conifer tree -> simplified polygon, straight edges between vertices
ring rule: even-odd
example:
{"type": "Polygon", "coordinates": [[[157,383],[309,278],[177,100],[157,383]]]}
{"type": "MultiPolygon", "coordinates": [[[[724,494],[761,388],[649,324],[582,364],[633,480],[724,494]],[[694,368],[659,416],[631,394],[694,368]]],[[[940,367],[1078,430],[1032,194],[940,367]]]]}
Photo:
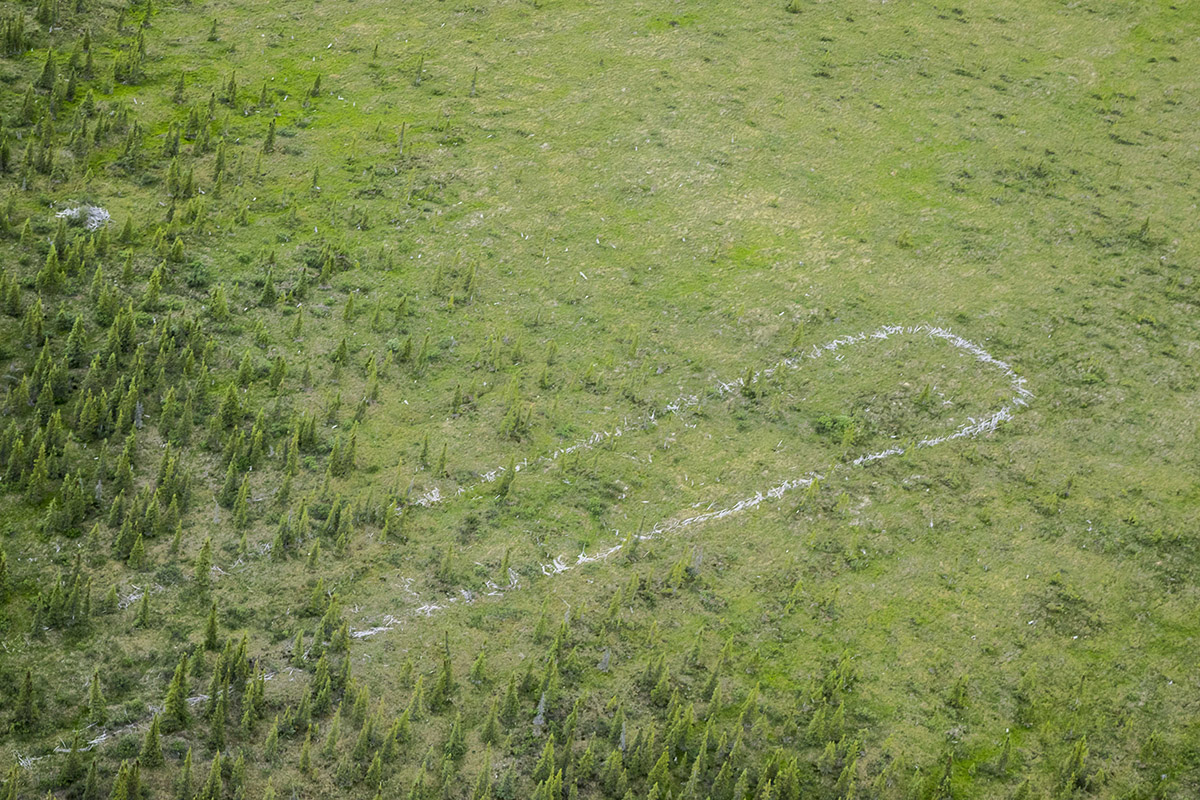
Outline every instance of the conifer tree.
{"type": "Polygon", "coordinates": [[[241,418],[242,414],[240,402],[238,396],[238,390],[236,382],[231,382],[226,388],[218,413],[218,419],[222,430],[227,430],[235,425],[241,418]]]}
{"type": "Polygon", "coordinates": [[[18,800],[22,774],[18,763],[13,763],[8,772],[3,784],[5,800],[18,800]]]}
{"type": "Polygon", "coordinates": [[[263,140],[263,151],[266,154],[271,154],[271,152],[275,152],[275,118],[271,118],[270,124],[266,128],[266,136],[263,140]]]}
{"type": "Polygon", "coordinates": [[[498,743],[500,739],[500,727],[498,709],[498,701],[494,697],[490,704],[488,714],[480,736],[482,742],[488,745],[498,743]]]}
{"type": "Polygon", "coordinates": [[[98,759],[93,758],[90,762],[84,780],[84,784],[81,796],[81,800],[100,800],[99,778],[98,767],[98,759]]]}
{"type": "Polygon", "coordinates": [[[57,76],[57,70],[54,59],[54,53],[52,49],[47,51],[46,59],[43,63],[42,70],[35,84],[38,88],[43,89],[48,91],[54,88],[57,76]]]}
{"type": "Polygon", "coordinates": [[[178,663],[168,688],[164,703],[164,710],[165,718],[171,730],[178,730],[187,728],[190,723],[191,717],[190,709],[187,700],[187,679],[186,674],[187,656],[183,655],[178,663]]]}
{"type": "Polygon", "coordinates": [[[491,753],[490,744],[485,750],[483,762],[481,766],[473,789],[470,796],[470,800],[490,800],[492,796],[491,753]]]}
{"type": "Polygon", "coordinates": [[[241,530],[246,528],[249,523],[249,498],[250,492],[248,472],[243,478],[236,497],[233,508],[233,520],[235,528],[241,530]]]}
{"type": "Polygon", "coordinates": [[[19,690],[14,709],[13,725],[17,730],[26,731],[31,730],[36,724],[40,715],[37,706],[31,670],[26,669],[19,690]]]}
{"type": "Polygon", "coordinates": [[[419,374],[423,373],[427,361],[429,356],[431,337],[427,333],[423,338],[422,342],[413,363],[415,371],[419,374]]]}
{"type": "Polygon", "coordinates": [[[462,715],[460,711],[456,715],[451,727],[445,746],[445,755],[456,761],[461,760],[466,751],[466,742],[462,722],[462,715]]]}
{"type": "Polygon", "coordinates": [[[306,775],[311,772],[311,751],[312,729],[311,724],[307,729],[304,741],[301,750],[299,758],[298,767],[301,773],[306,775]]]}
{"type": "Polygon", "coordinates": [[[410,709],[406,708],[404,712],[396,719],[388,733],[389,742],[396,748],[404,747],[410,742],[412,737],[411,728],[411,716],[410,709]]]}
{"type": "Polygon", "coordinates": [[[218,633],[217,610],[216,602],[213,601],[207,618],[203,646],[206,651],[215,651],[218,647],[218,633]]]}
{"type": "Polygon", "coordinates": [[[199,552],[196,560],[194,576],[197,588],[202,592],[207,592],[211,586],[212,552],[212,546],[211,537],[205,539],[199,552]]]}
{"type": "Polygon", "coordinates": [[[134,800],[140,796],[140,781],[136,771],[136,763],[131,766],[128,761],[122,760],[118,771],[108,800],[134,800]]]}
{"type": "Polygon", "coordinates": [[[152,718],[150,726],[147,731],[139,757],[140,765],[151,768],[160,766],[164,764],[164,760],[159,735],[159,715],[155,714],[152,718]]]}
{"type": "Polygon", "coordinates": [[[1079,789],[1084,787],[1087,781],[1083,768],[1089,754],[1086,734],[1076,740],[1062,770],[1062,786],[1071,789],[1079,789]]]}
{"type": "Polygon", "coordinates": [[[197,796],[197,800],[222,800],[224,790],[222,777],[221,756],[219,751],[214,754],[206,782],[197,796]]]}
{"type": "Polygon", "coordinates": [[[244,751],[240,751],[230,771],[229,790],[233,797],[238,798],[243,798],[245,794],[246,768],[245,757],[244,751]]]}
{"type": "Polygon", "coordinates": [[[380,752],[377,750],[366,772],[366,783],[370,786],[379,786],[382,780],[382,760],[380,752]]]}
{"type": "Polygon", "coordinates": [[[274,762],[277,757],[278,751],[279,723],[280,722],[277,714],[272,725],[264,741],[263,755],[265,760],[269,762],[274,762]]]}
{"type": "Polygon", "coordinates": [[[516,467],[514,458],[510,457],[507,467],[497,483],[497,498],[503,500],[509,494],[515,475],[516,467]]]}
{"type": "Polygon", "coordinates": [[[968,701],[968,693],[969,677],[965,674],[958,677],[951,691],[948,701],[950,707],[960,711],[966,708],[968,701]]]}
{"type": "Polygon", "coordinates": [[[97,613],[102,614],[110,614],[115,613],[118,608],[118,603],[119,599],[115,583],[109,589],[99,603],[97,609],[97,613]]]}
{"type": "MultiPolygon", "coordinates": [[[[217,690],[216,699],[211,716],[208,740],[209,745],[216,751],[224,749],[226,741],[225,734],[226,734],[225,725],[228,712],[228,702],[229,693],[228,689],[222,688],[217,690]]],[[[216,672],[214,672],[214,680],[216,677],[216,672]]]]}
{"type": "Polygon", "coordinates": [[[107,708],[100,682],[98,667],[93,673],[89,687],[88,710],[88,718],[91,725],[102,726],[107,720],[107,708]]]}
{"type": "Polygon", "coordinates": [[[138,533],[131,548],[126,562],[128,567],[135,570],[141,570],[145,565],[146,557],[142,534],[138,533]]]}
{"type": "Polygon", "coordinates": [[[555,752],[555,738],[552,732],[542,750],[539,758],[535,765],[532,775],[533,780],[539,782],[544,781],[553,774],[556,765],[555,752]]]}
{"type": "MultiPolygon", "coordinates": [[[[321,750],[322,757],[327,760],[331,760],[335,757],[340,737],[340,724],[341,714],[335,710],[321,750]]],[[[328,682],[328,676],[324,681],[328,682]]]]}
{"type": "Polygon", "coordinates": [[[58,782],[60,786],[72,786],[86,773],[82,761],[82,754],[83,738],[80,731],[76,730],[73,735],[70,749],[59,775],[58,782]]]}
{"type": "Polygon", "coordinates": [[[481,650],[472,665],[469,675],[469,680],[478,687],[487,681],[486,670],[486,650],[481,650]]]}
{"type": "Polygon", "coordinates": [[[223,483],[217,497],[219,504],[227,508],[231,507],[236,499],[239,486],[239,476],[236,468],[237,464],[235,459],[231,458],[227,466],[223,483]]]}

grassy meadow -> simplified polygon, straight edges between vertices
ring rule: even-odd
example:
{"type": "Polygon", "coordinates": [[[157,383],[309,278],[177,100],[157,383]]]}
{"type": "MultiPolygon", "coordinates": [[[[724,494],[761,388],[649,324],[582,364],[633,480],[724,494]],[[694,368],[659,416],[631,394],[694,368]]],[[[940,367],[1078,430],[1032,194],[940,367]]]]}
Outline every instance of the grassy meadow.
{"type": "Polygon", "coordinates": [[[1200,316],[1196,206],[1200,183],[1200,12],[1186,2],[667,2],[551,0],[298,2],[42,0],[0,3],[0,798],[350,798],[599,800],[1189,798],[1200,795],[1200,541],[1200,316]],[[719,520],[680,525],[788,482],[791,489],[719,520]],[[997,413],[1011,411],[994,429],[922,447],[997,413]],[[949,330],[1012,368],[1012,374],[931,331],[949,330]],[[909,329],[824,348],[891,325],[909,329]]]}

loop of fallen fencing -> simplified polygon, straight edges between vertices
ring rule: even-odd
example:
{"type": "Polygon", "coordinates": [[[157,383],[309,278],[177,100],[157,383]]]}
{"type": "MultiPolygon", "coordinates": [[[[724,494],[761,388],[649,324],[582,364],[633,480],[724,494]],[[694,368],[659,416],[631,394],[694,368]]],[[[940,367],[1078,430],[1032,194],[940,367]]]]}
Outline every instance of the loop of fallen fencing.
{"type": "MultiPolygon", "coordinates": [[[[868,332],[839,337],[759,371],[728,381],[718,380],[712,392],[718,398],[743,390],[747,385],[772,377],[782,369],[797,370],[810,361],[819,360],[832,353],[840,361],[839,351],[862,343],[884,341],[897,336],[922,336],[944,342],[996,370],[1008,380],[1012,394],[1001,406],[980,419],[972,419],[948,433],[923,437],[907,447],[895,446],[832,465],[829,471],[861,467],[917,449],[925,449],[995,431],[1034,397],[1023,379],[1008,362],[996,358],[983,347],[942,327],[922,324],[913,326],[887,325],[868,332]]],[[[647,532],[628,537],[632,542],[660,538],[676,531],[724,519],[753,510],[765,502],[778,500],[791,491],[808,488],[825,477],[823,473],[813,470],[760,490],[725,507],[688,517],[671,516],[652,525],[647,532]]],[[[654,424],[656,420],[696,407],[701,403],[701,396],[687,393],[629,423],[593,432],[579,442],[515,464],[514,471],[552,464],[564,456],[588,450],[621,437],[626,431],[654,424]]],[[[548,578],[618,555],[626,545],[621,530],[612,531],[621,541],[591,555],[584,550],[572,561],[561,555],[539,565],[542,575],[548,578]]],[[[460,588],[460,595],[420,604],[409,615],[429,617],[461,601],[470,604],[478,594],[498,598],[519,587],[516,573],[510,569],[510,585],[502,588],[489,581],[481,593],[460,588]]],[[[379,625],[350,633],[354,639],[362,639],[391,630],[403,624],[403,619],[388,613],[379,625]]],[[[458,497],[500,479],[507,467],[497,467],[482,474],[476,483],[458,488],[453,497],[458,497]]],[[[428,509],[448,500],[436,486],[411,502],[428,509]]],[[[408,579],[407,591],[415,596],[408,579]]]]}

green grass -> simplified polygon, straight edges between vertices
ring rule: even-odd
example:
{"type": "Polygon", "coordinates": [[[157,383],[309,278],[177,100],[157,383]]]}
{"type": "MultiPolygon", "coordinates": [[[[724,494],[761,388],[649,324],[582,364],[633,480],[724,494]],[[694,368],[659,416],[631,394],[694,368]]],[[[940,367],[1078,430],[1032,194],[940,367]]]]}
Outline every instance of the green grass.
{"type": "MultiPolygon", "coordinates": [[[[262,797],[267,773],[279,796],[376,796],[362,777],[383,735],[353,757],[359,727],[347,712],[333,760],[321,753],[331,716],[317,715],[311,774],[298,772],[303,732],[284,733],[275,762],[263,752],[272,717],[296,710],[316,664],[291,653],[298,629],[309,643],[322,614],[304,611],[317,580],[338,596],[348,629],[390,628],[348,645],[354,683],[334,691],[346,711],[363,696],[385,730],[408,704],[415,672],[430,692],[448,640],[457,687],[449,707],[413,722],[414,738],[383,770],[382,796],[468,797],[484,759],[481,729],[512,674],[541,679],[560,620],[571,619],[546,731],[531,726],[541,689],[522,692],[519,719],[491,749],[495,796],[535,796],[538,754],[580,702],[563,797],[614,797],[602,775],[615,705],[625,704],[629,791],[640,798],[673,719],[639,677],[660,654],[695,721],[670,764],[669,791],[682,798],[707,720],[715,728],[697,798],[728,799],[743,768],[751,790],[794,758],[800,797],[859,797],[1011,797],[1027,777],[1030,797],[1194,797],[1200,784],[1195,724],[1197,353],[1194,221],[1198,85],[1189,57],[1200,19],[1185,3],[999,3],[986,7],[814,2],[749,5],[545,2],[386,4],[382,2],[154,5],[140,83],[110,85],[113,56],[133,41],[145,10],[94,1],[78,14],[67,3],[52,34],[22,4],[33,49],[0,62],[0,111],[13,165],[1,178],[11,231],[0,241],[5,274],[20,285],[21,310],[0,315],[5,427],[33,439],[38,411],[11,401],[42,350],[24,324],[62,205],[90,201],[112,212],[111,247],[42,295],[50,356],[61,357],[76,313],[86,326],[85,354],[55,402],[71,429],[92,353],[106,353],[108,323],[88,290],[97,265],[122,305],[133,302],[146,371],[134,487],[153,486],[164,442],[157,425],[167,386],[194,393],[210,369],[190,440],[172,445],[192,483],[177,556],[169,534],[145,539],[149,564],[137,570],[113,554],[108,518],[125,431],[102,443],[68,431],[50,488],[67,472],[102,479],[102,499],[72,532],[43,528],[49,501],[12,486],[0,500],[9,589],[0,606],[0,768],[18,763],[19,797],[83,795],[81,778],[59,779],[97,665],[110,709],[95,761],[105,797],[123,759],[133,759],[180,657],[201,643],[210,599],[218,602],[221,637],[242,637],[267,675],[264,717],[243,734],[238,682],[223,755],[248,764],[245,797],[262,797]],[[70,145],[78,99],[54,118],[55,170],[24,173],[25,145],[45,141],[20,111],[52,45],[61,75],[85,26],[94,40],[96,118],[140,125],[136,162],[123,161],[124,129],[85,149],[70,145]],[[1012,365],[1036,397],[993,433],[922,449],[909,444],[989,414],[1013,394],[1005,377],[940,341],[907,336],[853,346],[760,379],[751,393],[716,388],[838,338],[889,325],[944,325],[1012,365]],[[249,476],[251,521],[244,532],[214,499],[225,479],[230,433],[209,424],[247,351],[252,369],[236,427],[248,438],[261,411],[265,447],[249,476]],[[152,586],[153,625],[135,628],[134,609],[35,631],[36,608],[81,551],[94,607],[108,590],[152,586]],[[541,567],[816,472],[822,480],[737,516],[648,538],[608,559],[548,578],[541,567]],[[163,137],[237,73],[237,101],[216,104],[207,152],[184,140],[177,162],[203,193],[171,198],[163,137]],[[366,361],[375,358],[379,397],[363,411],[352,470],[324,478],[370,385],[366,361]],[[302,412],[317,417],[286,500],[280,499],[291,420],[302,412]],[[297,520],[306,506],[314,527],[283,561],[267,556],[281,517],[297,520]],[[336,497],[356,507],[346,553],[319,527],[336,497]],[[142,303],[146,285],[178,234],[185,248],[155,304],[142,303]],[[193,348],[197,372],[168,355],[159,385],[157,324],[193,348]],[[467,755],[443,777],[442,749],[457,711],[467,730],[467,755]],[[34,673],[39,721],[21,730],[16,701],[26,668],[34,673]],[[196,586],[194,561],[209,536],[219,570],[209,597],[196,586]],[[445,502],[406,506],[397,537],[380,542],[385,514],[437,487],[445,502]],[[529,458],[504,499],[481,475],[529,458]],[[288,294],[305,273],[309,294],[259,306],[269,267],[275,289],[288,294]],[[620,426],[623,435],[541,463],[534,459],[620,426]],[[863,466],[834,466],[899,444],[908,452],[863,466]],[[477,688],[466,677],[477,652],[487,653],[487,681],[477,688]],[[837,663],[858,676],[841,688],[820,685],[837,663]],[[1084,736],[1089,752],[1074,780],[1064,765],[1084,736]],[[717,704],[704,691],[728,641],[717,704]],[[229,320],[208,310],[218,285],[228,298],[229,320]],[[267,383],[276,356],[288,364],[280,390],[267,383]],[[654,752],[634,753],[634,737],[655,730],[654,752]],[[214,175],[217,141],[227,149],[219,196],[214,175]],[[758,721],[738,714],[758,684],[758,721]],[[680,395],[699,402],[673,415],[660,412],[680,395]],[[590,742],[598,774],[576,764],[590,742]],[[735,769],[727,786],[716,778],[727,757],[735,769]],[[260,153],[273,118],[275,151],[260,153]],[[1006,731],[1015,754],[998,766],[1006,731]],[[186,102],[171,98],[182,70],[186,102]],[[115,241],[127,218],[135,239],[115,241]]],[[[214,753],[207,721],[163,736],[167,766],[142,769],[149,796],[168,796],[188,746],[198,790],[214,753]]],[[[137,358],[130,347],[99,384],[115,394],[137,358]]],[[[201,655],[190,689],[204,695],[217,655],[201,655]]]]}

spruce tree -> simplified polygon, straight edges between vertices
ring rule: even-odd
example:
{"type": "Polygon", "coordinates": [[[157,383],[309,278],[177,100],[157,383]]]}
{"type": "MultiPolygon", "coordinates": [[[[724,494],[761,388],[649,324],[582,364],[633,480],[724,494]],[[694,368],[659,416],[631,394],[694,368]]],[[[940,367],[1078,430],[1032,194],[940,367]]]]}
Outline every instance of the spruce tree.
{"type": "Polygon", "coordinates": [[[236,499],[238,490],[240,485],[238,472],[236,468],[236,459],[231,458],[228,463],[222,487],[219,492],[217,498],[220,505],[226,508],[230,508],[236,499]]]}
{"type": "Polygon", "coordinates": [[[14,709],[13,724],[14,728],[21,731],[31,730],[36,724],[39,716],[31,670],[26,669],[19,690],[14,709]]]}
{"type": "Polygon", "coordinates": [[[514,458],[510,457],[507,467],[497,483],[497,498],[503,500],[510,492],[516,471],[516,467],[514,458]]]}
{"type": "Polygon", "coordinates": [[[405,712],[411,719],[419,719],[423,710],[424,702],[424,675],[419,675],[414,685],[410,700],[405,712]]]}
{"type": "Polygon", "coordinates": [[[510,677],[500,711],[500,719],[503,723],[505,727],[510,728],[516,721],[520,707],[517,686],[517,680],[516,673],[510,673],[510,677]]]}
{"type": "Polygon", "coordinates": [[[311,749],[312,729],[310,725],[306,732],[305,738],[300,753],[298,767],[300,772],[305,775],[311,773],[311,749]]]}
{"type": "Polygon", "coordinates": [[[1076,740],[1062,770],[1062,785],[1066,788],[1071,790],[1083,788],[1087,782],[1084,772],[1084,766],[1089,754],[1086,734],[1076,740]]]}
{"type": "Polygon", "coordinates": [[[93,672],[89,688],[88,711],[88,718],[91,725],[102,726],[107,720],[107,708],[100,682],[99,671],[97,667],[93,672]]]}
{"type": "Polygon", "coordinates": [[[197,588],[202,592],[207,592],[211,586],[212,552],[212,546],[211,537],[205,539],[199,552],[196,560],[194,576],[197,588]]]}
{"type": "Polygon", "coordinates": [[[246,767],[244,751],[240,751],[236,759],[230,772],[229,792],[236,798],[244,798],[246,774],[246,767]]]}
{"type": "Polygon", "coordinates": [[[412,737],[411,726],[411,714],[409,709],[406,709],[395,721],[388,733],[388,739],[394,748],[402,748],[410,742],[412,737]]]}
{"type": "Polygon", "coordinates": [[[544,781],[552,775],[555,769],[556,762],[555,753],[555,735],[551,733],[542,750],[539,758],[535,765],[532,773],[532,777],[534,781],[540,782],[544,781]]]}
{"type": "Polygon", "coordinates": [[[189,746],[178,774],[174,783],[174,794],[175,800],[192,800],[192,769],[193,761],[192,750],[189,746]]]}
{"type": "Polygon", "coordinates": [[[108,800],[135,800],[140,796],[139,787],[140,783],[128,761],[123,760],[120,765],[108,800]]]}
{"type": "Polygon", "coordinates": [[[150,593],[148,589],[143,592],[138,608],[137,614],[135,620],[135,627],[142,628],[147,628],[151,626],[150,597],[150,593]]]}
{"type": "Polygon", "coordinates": [[[159,734],[159,715],[155,714],[147,731],[139,757],[140,764],[149,768],[162,766],[164,761],[159,734]]]}
{"type": "Polygon", "coordinates": [[[54,88],[57,76],[57,69],[55,63],[53,49],[47,51],[46,59],[43,63],[42,71],[35,84],[38,88],[43,89],[48,91],[54,88]]]}
{"type": "Polygon", "coordinates": [[[142,534],[138,533],[130,550],[126,563],[130,569],[140,570],[145,567],[146,559],[146,554],[142,534]]]}
{"type": "Polygon", "coordinates": [[[218,633],[217,606],[215,601],[213,601],[207,618],[203,646],[206,651],[214,651],[218,649],[218,633]]]}
{"type": "Polygon", "coordinates": [[[81,800],[100,800],[98,764],[99,759],[93,758],[90,763],[85,777],[81,800]]]}
{"type": "Polygon", "coordinates": [[[224,795],[221,765],[221,755],[219,751],[214,754],[206,782],[197,797],[197,800],[222,800],[224,795]]]}
{"type": "Polygon", "coordinates": [[[489,745],[500,742],[501,734],[499,716],[499,705],[497,700],[493,698],[490,705],[488,714],[482,731],[480,737],[482,742],[489,745]]]}
{"type": "Polygon", "coordinates": [[[324,743],[321,750],[322,757],[328,760],[333,760],[337,752],[337,748],[340,738],[340,724],[341,714],[336,711],[334,712],[324,743]]]}
{"type": "Polygon", "coordinates": [[[164,710],[165,718],[171,730],[178,730],[187,728],[190,723],[191,716],[187,698],[187,681],[186,672],[187,658],[186,654],[181,657],[168,688],[164,703],[164,710]]]}
{"type": "Polygon", "coordinates": [[[485,750],[484,758],[473,789],[469,800],[489,800],[492,796],[491,757],[491,748],[489,745],[485,750]]]}
{"type": "Polygon", "coordinates": [[[366,772],[366,782],[368,786],[379,786],[382,780],[382,761],[380,752],[377,750],[366,772]]]}
{"type": "Polygon", "coordinates": [[[278,751],[279,719],[277,714],[264,742],[263,756],[266,761],[270,763],[274,762],[277,757],[278,751]]]}
{"type": "Polygon", "coordinates": [[[250,495],[249,478],[249,474],[246,474],[243,478],[234,503],[233,510],[233,520],[235,528],[239,530],[245,529],[249,524],[249,499],[250,495]]]}
{"type": "Polygon", "coordinates": [[[70,786],[76,783],[85,773],[82,758],[83,737],[80,731],[76,730],[73,736],[69,752],[60,772],[58,782],[60,786],[70,786]]]}
{"type": "MultiPolygon", "coordinates": [[[[226,741],[226,735],[225,725],[228,712],[228,703],[229,689],[220,689],[217,693],[217,699],[211,716],[208,741],[213,750],[218,751],[224,749],[226,741]]],[[[213,799],[220,800],[219,796],[213,799]]]]}
{"type": "Polygon", "coordinates": [[[469,680],[478,687],[487,681],[486,674],[486,651],[481,650],[472,665],[469,675],[469,680]]]}
{"type": "Polygon", "coordinates": [[[445,755],[456,761],[461,760],[466,751],[466,742],[462,724],[462,716],[460,711],[456,715],[451,727],[444,749],[445,755]]]}
{"type": "Polygon", "coordinates": [[[99,603],[97,609],[97,613],[102,614],[111,614],[116,612],[118,608],[119,599],[116,585],[114,583],[109,589],[99,603]]]}

